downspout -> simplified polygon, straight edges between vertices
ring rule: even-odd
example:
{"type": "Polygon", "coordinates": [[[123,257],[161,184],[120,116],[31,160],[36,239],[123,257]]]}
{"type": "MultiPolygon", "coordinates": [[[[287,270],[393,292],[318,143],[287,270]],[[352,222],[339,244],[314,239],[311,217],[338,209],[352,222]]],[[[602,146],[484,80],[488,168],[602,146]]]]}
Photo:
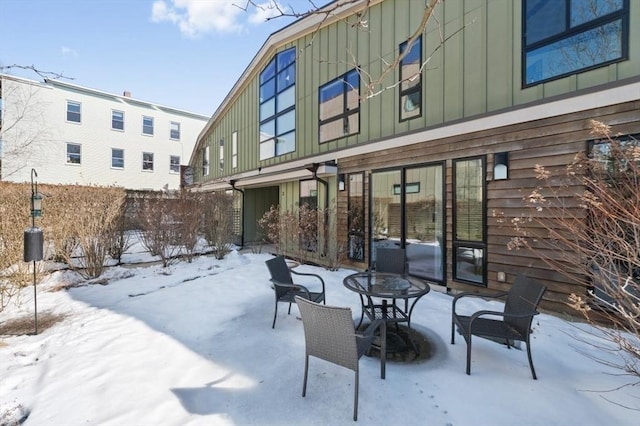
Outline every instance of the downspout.
{"type": "Polygon", "coordinates": [[[236,180],[230,180],[230,184],[233,190],[237,191],[242,195],[241,204],[241,222],[240,243],[240,247],[244,247],[245,222],[245,195],[244,191],[240,189],[235,187],[236,180]]]}
{"type": "Polygon", "coordinates": [[[323,184],[324,188],[325,201],[324,206],[324,242],[323,253],[326,257],[328,250],[328,235],[329,213],[328,211],[329,207],[329,187],[328,182],[322,179],[317,176],[317,171],[320,165],[319,163],[313,163],[312,166],[306,169],[313,173],[313,178],[314,180],[323,184]]]}

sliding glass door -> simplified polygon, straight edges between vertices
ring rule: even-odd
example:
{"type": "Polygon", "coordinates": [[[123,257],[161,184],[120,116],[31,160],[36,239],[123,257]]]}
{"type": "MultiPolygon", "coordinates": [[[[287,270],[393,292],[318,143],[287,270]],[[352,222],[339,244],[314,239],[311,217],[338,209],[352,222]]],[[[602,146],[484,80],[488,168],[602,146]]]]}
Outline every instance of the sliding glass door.
{"type": "Polygon", "coordinates": [[[375,264],[377,247],[393,247],[404,248],[406,252],[408,274],[439,282],[444,282],[444,188],[443,184],[444,168],[442,164],[431,165],[378,172],[373,173],[371,179],[371,214],[370,227],[372,246],[371,265],[375,264]]]}

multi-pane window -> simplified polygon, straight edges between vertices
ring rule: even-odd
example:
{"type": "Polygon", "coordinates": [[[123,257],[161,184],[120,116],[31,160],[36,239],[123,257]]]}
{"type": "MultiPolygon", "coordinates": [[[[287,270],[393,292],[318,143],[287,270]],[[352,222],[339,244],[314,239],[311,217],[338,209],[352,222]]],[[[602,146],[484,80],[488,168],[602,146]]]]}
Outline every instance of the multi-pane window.
{"type": "Polygon", "coordinates": [[[237,136],[237,131],[232,133],[232,167],[233,169],[237,168],[238,164],[238,146],[237,141],[238,143],[237,136]]]}
{"type": "Polygon", "coordinates": [[[81,103],[72,101],[67,101],[66,121],[80,123],[81,121],[81,103]]]}
{"type": "Polygon", "coordinates": [[[124,168],[124,151],[125,150],[121,149],[112,148],[111,163],[111,167],[120,169],[124,168]]]}
{"type": "Polygon", "coordinates": [[[629,0],[523,0],[523,86],[532,85],[623,60],[628,58],[629,28],[629,0]]]}
{"type": "Polygon", "coordinates": [[[180,138],[180,123],[176,122],[171,122],[170,125],[170,138],[172,139],[179,140],[180,138]]]}
{"type": "Polygon", "coordinates": [[[204,176],[208,176],[209,174],[209,146],[207,146],[203,148],[202,153],[202,175],[204,176]]]}
{"type": "Polygon", "coordinates": [[[143,131],[142,133],[146,135],[153,135],[154,133],[154,121],[153,117],[145,116],[143,116],[143,131]]]}
{"type": "Polygon", "coordinates": [[[66,143],[66,164],[81,164],[81,145],[70,143],[66,143]]]}
{"type": "Polygon", "coordinates": [[[454,279],[481,285],[485,284],[484,276],[486,244],[485,239],[485,165],[484,158],[472,158],[454,161],[454,239],[453,243],[454,255],[454,279]]]}
{"type": "Polygon", "coordinates": [[[411,43],[405,42],[400,45],[400,54],[405,56],[401,59],[399,72],[400,78],[400,121],[401,121],[421,116],[422,110],[421,106],[422,102],[422,75],[421,71],[422,63],[422,39],[420,36],[411,43]]]}
{"type": "Polygon", "coordinates": [[[112,110],[111,128],[117,130],[124,130],[124,112],[115,110],[112,110]]]}
{"type": "Polygon", "coordinates": [[[179,173],[180,171],[180,158],[181,157],[172,155],[171,157],[170,155],[170,172],[173,173],[179,173]]]}
{"type": "Polygon", "coordinates": [[[142,170],[145,171],[153,171],[154,169],[154,153],[145,152],[143,153],[142,166],[142,170]]]}
{"type": "Polygon", "coordinates": [[[360,77],[356,69],[354,69],[322,86],[319,90],[319,142],[321,143],[340,138],[346,136],[359,133],[360,100],[359,95],[360,77]]]}
{"type": "Polygon", "coordinates": [[[296,56],[294,47],[279,53],[275,57],[265,68],[260,75],[260,104],[259,108],[260,120],[260,140],[259,159],[263,160],[295,151],[295,87],[296,69],[295,62],[296,56]]]}

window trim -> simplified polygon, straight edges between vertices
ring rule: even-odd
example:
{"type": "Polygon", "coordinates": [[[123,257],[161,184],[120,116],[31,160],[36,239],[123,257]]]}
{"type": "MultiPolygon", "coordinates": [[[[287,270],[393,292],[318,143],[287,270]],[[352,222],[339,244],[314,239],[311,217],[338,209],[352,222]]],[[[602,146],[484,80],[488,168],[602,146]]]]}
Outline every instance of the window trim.
{"type": "Polygon", "coordinates": [[[567,25],[565,30],[561,32],[537,41],[527,45],[526,39],[527,23],[527,2],[533,0],[521,0],[521,86],[523,89],[600,68],[629,59],[629,26],[630,4],[629,0],[622,0],[622,7],[621,9],[580,24],[572,28],[570,25],[570,2],[573,0],[565,0],[567,25]],[[527,54],[543,47],[549,46],[595,29],[601,28],[616,21],[621,21],[621,54],[619,58],[614,59],[592,65],[563,73],[529,83],[527,83],[527,54]]]}
{"type": "Polygon", "coordinates": [[[111,130],[124,132],[125,118],[125,112],[120,110],[112,109],[111,112],[111,130]],[[120,128],[114,127],[114,122],[118,122],[115,119],[114,114],[119,113],[120,112],[121,116],[121,120],[120,121],[122,128],[120,128]]]}
{"type": "Polygon", "coordinates": [[[151,173],[154,172],[155,166],[154,152],[142,152],[142,165],[141,171],[143,172],[147,172],[151,173]],[[151,161],[150,159],[151,164],[151,168],[149,169],[145,169],[145,155],[147,155],[147,154],[151,155],[151,161]]]}
{"type": "Polygon", "coordinates": [[[147,136],[154,136],[154,129],[155,125],[154,121],[154,117],[150,116],[144,116],[143,114],[142,119],[142,135],[147,136]],[[149,133],[145,132],[145,119],[150,119],[151,121],[151,133],[149,133]]]}
{"type": "Polygon", "coordinates": [[[122,148],[111,148],[111,167],[109,168],[116,170],[124,170],[124,158],[125,160],[124,153],[124,149],[122,148]],[[114,150],[118,150],[122,152],[122,167],[114,166],[113,162],[115,157],[114,156],[114,150]]]}
{"type": "Polygon", "coordinates": [[[65,144],[65,163],[66,165],[77,166],[81,166],[82,164],[82,144],[79,143],[67,142],[65,144]],[[78,153],[72,153],[73,157],[77,156],[78,160],[77,164],[76,162],[69,161],[70,159],[69,146],[76,146],[80,149],[78,153]]]}
{"type": "Polygon", "coordinates": [[[180,156],[178,155],[170,155],[169,158],[169,173],[172,174],[179,174],[180,172],[180,156]],[[174,158],[177,159],[177,170],[174,170],[172,167],[172,161],[174,158]]]}
{"type": "Polygon", "coordinates": [[[67,100],[66,101],[65,121],[68,123],[77,124],[81,124],[82,122],[82,103],[77,101],[67,100]],[[77,105],[79,110],[77,113],[73,112],[70,113],[75,114],[79,115],[78,116],[78,120],[77,121],[73,120],[69,120],[69,106],[72,104],[77,105]]]}
{"type": "Polygon", "coordinates": [[[181,136],[181,127],[180,122],[172,121],[170,121],[169,138],[172,140],[180,140],[181,136]],[[177,132],[177,137],[173,137],[174,131],[173,126],[176,125],[177,129],[178,130],[174,130],[177,132]]]}
{"type": "MultiPolygon", "coordinates": [[[[399,105],[399,122],[403,122],[423,116],[423,95],[422,91],[423,85],[423,76],[421,70],[419,73],[419,83],[412,87],[407,89],[402,90],[402,84],[404,77],[402,73],[403,58],[399,65],[399,95],[398,99],[399,105]],[[417,92],[420,96],[420,110],[419,114],[403,118],[402,116],[404,109],[402,103],[402,98],[413,94],[417,92]]],[[[423,50],[422,35],[414,40],[414,44],[410,47],[412,51],[415,46],[415,42],[420,42],[419,61],[419,66],[421,69],[423,62],[423,50]]],[[[408,44],[408,40],[399,45],[399,52],[402,53],[408,44]]]]}

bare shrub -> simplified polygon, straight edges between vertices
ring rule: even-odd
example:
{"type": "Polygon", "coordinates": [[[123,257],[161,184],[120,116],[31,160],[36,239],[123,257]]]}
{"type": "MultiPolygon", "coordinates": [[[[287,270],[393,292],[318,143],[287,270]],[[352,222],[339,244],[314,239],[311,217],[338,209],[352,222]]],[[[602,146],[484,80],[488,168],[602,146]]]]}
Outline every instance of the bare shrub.
{"type": "Polygon", "coordinates": [[[200,239],[201,231],[203,226],[202,221],[202,194],[188,191],[181,191],[176,204],[175,212],[177,225],[179,229],[177,236],[178,242],[184,249],[184,254],[188,262],[192,262],[196,249],[200,239]]]}
{"type": "Polygon", "coordinates": [[[204,236],[212,250],[216,259],[223,259],[232,249],[234,245],[233,210],[233,197],[225,193],[219,192],[205,194],[203,202],[204,218],[204,236]]]}
{"type": "Polygon", "coordinates": [[[179,227],[177,226],[176,201],[161,193],[149,193],[138,199],[139,207],[137,214],[137,223],[139,223],[141,228],[141,242],[150,253],[151,255],[160,257],[164,268],[179,261],[178,255],[181,249],[179,242],[179,227]]]}
{"type": "MultiPolygon", "coordinates": [[[[640,383],[640,304],[640,143],[632,137],[613,136],[608,126],[592,120],[592,134],[597,138],[590,155],[579,153],[560,178],[541,166],[536,166],[536,176],[541,185],[523,199],[531,209],[529,215],[511,218],[511,225],[516,234],[508,245],[510,249],[529,249],[544,261],[547,265],[584,289],[584,293],[571,295],[569,305],[580,313],[599,330],[600,334],[610,345],[598,345],[599,349],[610,351],[618,356],[619,362],[612,363],[594,355],[597,360],[613,366],[636,378],[635,384],[640,383]]],[[[496,216],[501,221],[508,220],[497,212],[496,216]]]]}

